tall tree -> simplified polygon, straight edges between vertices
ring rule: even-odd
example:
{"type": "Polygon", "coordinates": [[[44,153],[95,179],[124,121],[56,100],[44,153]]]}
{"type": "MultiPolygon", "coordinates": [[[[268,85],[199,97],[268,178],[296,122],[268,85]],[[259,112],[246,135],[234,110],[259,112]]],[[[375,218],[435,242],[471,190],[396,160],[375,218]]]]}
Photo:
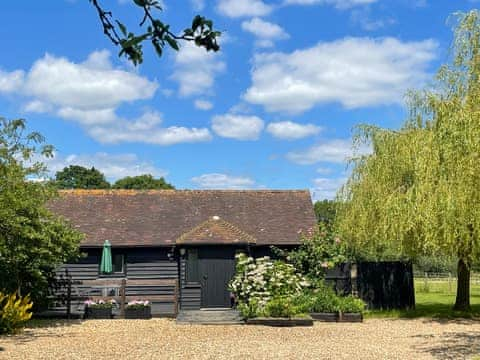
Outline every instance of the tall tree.
{"type": "Polygon", "coordinates": [[[82,235],[72,228],[62,220],[51,213],[45,206],[46,202],[52,199],[56,195],[55,190],[48,183],[28,180],[32,177],[40,177],[45,175],[45,166],[37,160],[41,155],[52,156],[52,147],[43,145],[44,139],[39,133],[33,133],[25,134],[25,121],[20,119],[10,121],[0,118],[0,288],[12,292],[17,291],[20,295],[30,293],[35,303],[45,298],[45,293],[48,280],[57,266],[78,256],[78,248],[82,235]]]}
{"type": "Polygon", "coordinates": [[[55,176],[55,183],[58,189],[106,189],[110,188],[110,184],[107,182],[103,173],[93,167],[89,169],[78,165],[71,165],[57,172],[55,176]]]}
{"type": "Polygon", "coordinates": [[[169,183],[167,183],[163,177],[156,179],[150,174],[143,174],[145,175],[134,176],[132,177],[128,176],[118,180],[115,183],[112,187],[115,189],[131,189],[139,190],[168,189],[175,189],[174,186],[169,183]]]}
{"type": "Polygon", "coordinates": [[[342,204],[337,213],[337,226],[345,239],[351,240],[353,248],[359,253],[379,257],[397,254],[413,257],[419,254],[431,254],[455,256],[458,260],[458,284],[454,309],[467,311],[470,307],[470,269],[480,252],[480,43],[480,11],[472,11],[466,14],[457,14],[458,20],[454,34],[452,62],[440,68],[434,84],[427,90],[409,94],[409,117],[400,131],[395,131],[368,126],[361,127],[356,141],[371,144],[374,153],[358,159],[354,164],[352,174],[341,194],[342,204]]]}
{"type": "Polygon", "coordinates": [[[143,30],[138,34],[128,31],[126,25],[118,20],[113,18],[112,12],[104,9],[98,0],[89,0],[96,10],[100,21],[103,28],[103,32],[114,45],[120,48],[119,56],[124,56],[135,65],[139,64],[143,62],[143,49],[142,44],[145,42],[150,42],[159,57],[162,56],[164,48],[167,45],[178,52],[180,41],[192,42],[196,45],[204,48],[208,51],[218,51],[220,48],[217,42],[217,38],[221,36],[221,32],[217,31],[213,28],[213,22],[200,15],[196,15],[193,19],[191,25],[184,30],[180,35],[170,30],[170,26],[154,15],[155,11],[163,11],[158,0],[131,0],[142,11],[140,26],[143,30]]]}
{"type": "Polygon", "coordinates": [[[320,201],[316,201],[314,205],[314,209],[318,222],[323,223],[327,225],[329,224],[333,224],[336,214],[336,200],[331,200],[325,199],[320,201]]]}

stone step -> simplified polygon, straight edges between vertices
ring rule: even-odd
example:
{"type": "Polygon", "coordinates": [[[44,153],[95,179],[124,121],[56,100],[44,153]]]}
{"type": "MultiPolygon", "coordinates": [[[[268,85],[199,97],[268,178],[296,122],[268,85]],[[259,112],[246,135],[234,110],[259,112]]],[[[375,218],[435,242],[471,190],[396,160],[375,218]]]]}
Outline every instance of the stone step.
{"type": "Polygon", "coordinates": [[[176,320],[178,323],[201,324],[242,324],[244,323],[243,319],[241,315],[238,311],[234,310],[184,310],[179,312],[176,320]]]}

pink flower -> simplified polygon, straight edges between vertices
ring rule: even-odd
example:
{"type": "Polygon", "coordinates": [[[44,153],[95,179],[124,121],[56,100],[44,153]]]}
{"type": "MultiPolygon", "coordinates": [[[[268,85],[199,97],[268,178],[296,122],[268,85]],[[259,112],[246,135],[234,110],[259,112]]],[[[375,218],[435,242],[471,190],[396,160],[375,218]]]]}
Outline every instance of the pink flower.
{"type": "Polygon", "coordinates": [[[334,237],[336,238],[334,239],[336,244],[340,244],[341,242],[341,241],[340,237],[336,236],[338,237],[334,237]]]}

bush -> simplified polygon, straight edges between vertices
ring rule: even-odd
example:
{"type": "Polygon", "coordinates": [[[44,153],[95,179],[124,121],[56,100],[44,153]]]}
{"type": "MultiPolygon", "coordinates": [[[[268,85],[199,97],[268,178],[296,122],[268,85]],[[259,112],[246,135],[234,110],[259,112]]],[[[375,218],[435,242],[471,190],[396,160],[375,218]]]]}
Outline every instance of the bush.
{"type": "Polygon", "coordinates": [[[264,316],[269,317],[292,317],[298,314],[298,310],[294,303],[294,300],[290,297],[279,297],[271,300],[265,305],[264,310],[264,316]]]}
{"type": "Polygon", "coordinates": [[[339,300],[339,306],[338,310],[343,313],[362,313],[365,309],[365,304],[361,299],[353,297],[354,296],[348,296],[344,297],[340,297],[339,300]]]}
{"type": "Polygon", "coordinates": [[[27,321],[31,318],[32,314],[30,311],[33,305],[29,297],[30,296],[20,297],[15,293],[11,294],[4,294],[0,291],[0,334],[10,334],[15,333],[24,326],[27,321]]]}
{"type": "Polygon", "coordinates": [[[310,284],[303,276],[297,273],[295,268],[291,264],[287,264],[281,261],[272,261],[267,257],[260,258],[256,260],[243,254],[237,255],[236,275],[230,283],[229,288],[235,294],[239,309],[244,317],[248,318],[260,316],[264,316],[268,305],[271,312],[276,312],[281,303],[289,309],[284,311],[289,314],[299,310],[293,299],[299,297],[310,284]]]}
{"type": "Polygon", "coordinates": [[[305,233],[302,233],[302,243],[296,250],[287,251],[274,247],[272,249],[276,254],[290,263],[299,271],[311,279],[316,279],[323,278],[326,271],[347,260],[347,251],[345,242],[333,231],[331,226],[327,224],[319,224],[316,229],[311,229],[305,233]]]}

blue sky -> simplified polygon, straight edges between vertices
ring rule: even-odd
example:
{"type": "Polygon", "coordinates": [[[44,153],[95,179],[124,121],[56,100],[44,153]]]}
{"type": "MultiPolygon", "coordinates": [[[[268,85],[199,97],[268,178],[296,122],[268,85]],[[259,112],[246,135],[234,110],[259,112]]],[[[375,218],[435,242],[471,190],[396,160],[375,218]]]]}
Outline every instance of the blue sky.
{"type": "MultiPolygon", "coordinates": [[[[425,86],[441,63],[448,60],[452,24],[446,21],[452,13],[480,7],[478,0],[267,0],[164,1],[163,19],[180,32],[198,12],[213,19],[216,27],[224,32],[219,53],[207,53],[186,43],[178,54],[171,49],[160,60],[146,46],[144,63],[136,68],[117,56],[117,51],[103,35],[95,12],[88,0],[3,2],[0,14],[0,35],[2,42],[0,65],[0,117],[28,119],[29,130],[40,131],[57,150],[55,158],[47,163],[52,172],[71,164],[98,167],[111,181],[124,176],[146,173],[164,177],[178,188],[277,189],[311,189],[314,199],[332,197],[346,177],[346,158],[351,155],[352,128],[361,122],[396,128],[404,118],[403,95],[408,88],[425,86]]],[[[115,16],[134,29],[142,13],[130,0],[102,0],[102,4],[112,10],[115,16]]]]}

